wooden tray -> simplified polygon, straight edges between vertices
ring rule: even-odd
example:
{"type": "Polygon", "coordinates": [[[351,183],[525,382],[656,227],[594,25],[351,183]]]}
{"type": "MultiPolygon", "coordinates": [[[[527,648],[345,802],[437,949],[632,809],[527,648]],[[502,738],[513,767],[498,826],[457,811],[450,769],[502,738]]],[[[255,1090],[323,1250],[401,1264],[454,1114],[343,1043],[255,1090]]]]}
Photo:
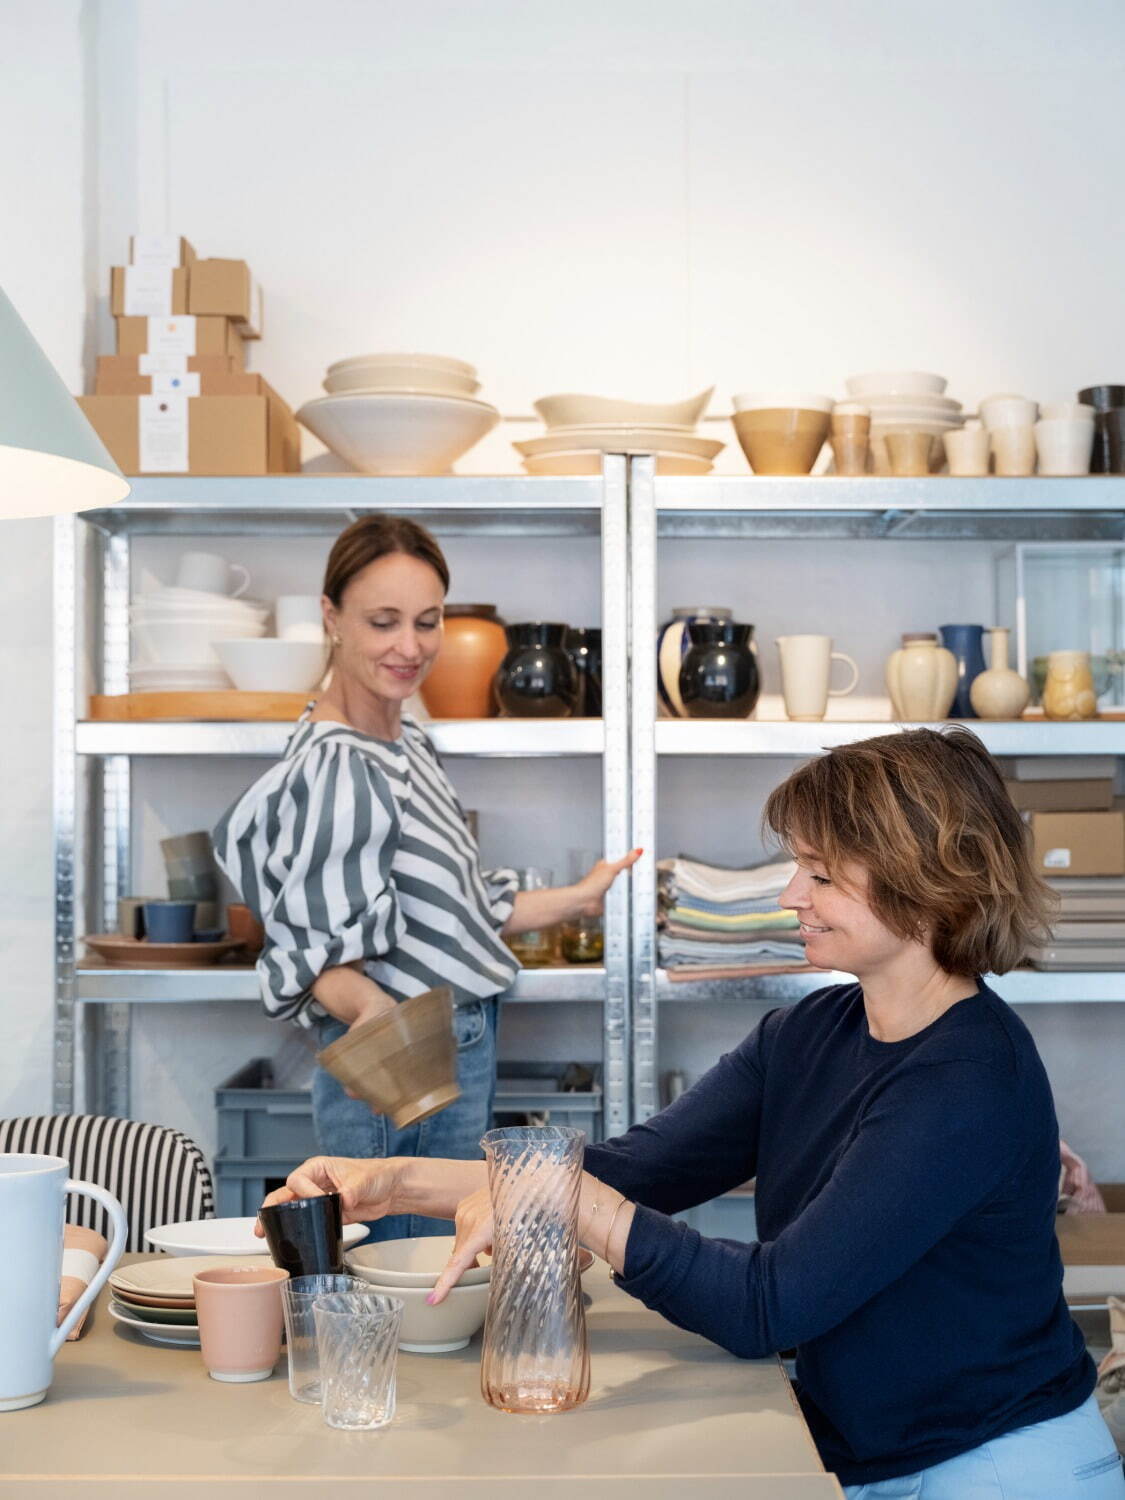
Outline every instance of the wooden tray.
{"type": "Polygon", "coordinates": [[[306,709],[311,693],[272,693],[212,690],[199,692],[156,692],[113,695],[90,695],[89,716],[92,721],[186,720],[235,721],[239,720],[294,721],[306,709]]]}
{"type": "Polygon", "coordinates": [[[159,967],[196,968],[214,965],[227,955],[242,948],[241,942],[229,938],[217,942],[157,943],[116,934],[93,934],[83,937],[86,945],[110,964],[128,968],[154,968],[159,967]]]}

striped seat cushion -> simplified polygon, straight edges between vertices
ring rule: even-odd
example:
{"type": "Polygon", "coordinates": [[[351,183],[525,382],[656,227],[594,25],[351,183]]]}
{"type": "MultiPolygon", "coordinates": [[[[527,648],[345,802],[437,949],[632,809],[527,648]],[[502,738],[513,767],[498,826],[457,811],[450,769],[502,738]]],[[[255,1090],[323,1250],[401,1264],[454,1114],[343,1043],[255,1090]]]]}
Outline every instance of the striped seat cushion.
{"type": "MultiPolygon", "coordinates": [[[[143,1232],[158,1225],[215,1216],[211,1174],[200,1148],[190,1138],[171,1128],[122,1118],[87,1115],[56,1115],[0,1119],[0,1153],[33,1153],[61,1157],[69,1161],[71,1177],[103,1187],[121,1202],[129,1224],[128,1251],[147,1249],[143,1232]]],[[[108,1233],[108,1215],[91,1199],[73,1194],[68,1197],[67,1221],[108,1233]]]]}

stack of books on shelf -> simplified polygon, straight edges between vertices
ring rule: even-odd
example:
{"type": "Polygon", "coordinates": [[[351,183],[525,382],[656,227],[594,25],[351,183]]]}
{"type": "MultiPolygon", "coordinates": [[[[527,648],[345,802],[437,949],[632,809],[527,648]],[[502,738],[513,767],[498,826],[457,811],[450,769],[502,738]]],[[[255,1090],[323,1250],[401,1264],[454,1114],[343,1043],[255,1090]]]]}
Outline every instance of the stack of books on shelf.
{"type": "Polygon", "coordinates": [[[1036,867],[1059,897],[1050,941],[1031,949],[1027,958],[1034,968],[1048,971],[1125,969],[1125,805],[1115,792],[1116,758],[1110,757],[1039,757],[1014,760],[1006,766],[1008,792],[1031,827],[1036,867]]]}
{"type": "Polygon", "coordinates": [[[811,971],[798,936],[799,919],[793,911],[779,908],[778,898],[796,871],[794,863],[788,860],[747,868],[723,868],[682,856],[658,862],[658,955],[672,982],[726,979],[811,971]]]}
{"type": "Polygon", "coordinates": [[[130,242],[130,264],[111,269],[110,302],[116,329],[116,353],[99,357],[93,394],[78,398],[81,407],[121,469],[128,474],[254,475],[297,471],[300,467],[300,433],[291,409],[261,375],[246,370],[248,344],[262,337],[262,293],[244,260],[197,257],[191,243],[179,236],[135,235],[130,242]]]}

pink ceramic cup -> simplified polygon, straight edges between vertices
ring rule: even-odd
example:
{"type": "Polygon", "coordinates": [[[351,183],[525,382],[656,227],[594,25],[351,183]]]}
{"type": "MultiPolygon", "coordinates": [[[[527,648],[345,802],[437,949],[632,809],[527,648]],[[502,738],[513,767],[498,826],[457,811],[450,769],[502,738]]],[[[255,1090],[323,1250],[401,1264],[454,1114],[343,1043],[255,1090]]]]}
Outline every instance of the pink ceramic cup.
{"type": "Polygon", "coordinates": [[[222,1267],[197,1273],[193,1280],[203,1362],[212,1379],[230,1383],[246,1383],[269,1378],[280,1355],[283,1314],[280,1284],[289,1279],[289,1272],[274,1266],[222,1267]]]}

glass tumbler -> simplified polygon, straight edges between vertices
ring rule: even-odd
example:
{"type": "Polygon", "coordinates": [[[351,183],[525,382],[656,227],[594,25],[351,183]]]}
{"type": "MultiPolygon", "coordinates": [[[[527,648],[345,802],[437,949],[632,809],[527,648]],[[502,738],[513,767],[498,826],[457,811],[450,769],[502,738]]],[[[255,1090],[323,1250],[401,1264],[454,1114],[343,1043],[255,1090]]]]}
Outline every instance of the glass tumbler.
{"type": "MultiPolygon", "coordinates": [[[[602,916],[581,914],[561,924],[561,956],[566,963],[600,963],[604,957],[604,931],[602,916]]],[[[568,877],[571,884],[576,884],[587,874],[602,856],[598,850],[585,848],[568,850],[568,877]]]]}
{"type": "MultiPolygon", "coordinates": [[[[511,950],[525,967],[537,967],[550,966],[556,958],[556,929],[549,927],[512,935],[507,941],[511,950]]],[[[549,888],[554,884],[554,871],[540,867],[528,867],[515,870],[520,891],[531,891],[549,888]]]]}
{"type": "Polygon", "coordinates": [[[325,1294],[314,1299],[314,1314],[319,1352],[322,1415],[327,1426],[348,1430],[371,1430],[387,1425],[395,1414],[395,1380],[399,1335],[404,1306],[402,1299],[370,1291],[344,1291],[325,1294]]]}
{"type": "Polygon", "coordinates": [[[282,1285],[282,1298],[288,1357],[288,1376],[290,1395],[297,1401],[309,1404],[321,1404],[320,1370],[314,1308],[317,1297],[336,1292],[366,1292],[367,1284],[360,1279],[344,1274],[327,1273],[292,1278],[282,1285]]]}

